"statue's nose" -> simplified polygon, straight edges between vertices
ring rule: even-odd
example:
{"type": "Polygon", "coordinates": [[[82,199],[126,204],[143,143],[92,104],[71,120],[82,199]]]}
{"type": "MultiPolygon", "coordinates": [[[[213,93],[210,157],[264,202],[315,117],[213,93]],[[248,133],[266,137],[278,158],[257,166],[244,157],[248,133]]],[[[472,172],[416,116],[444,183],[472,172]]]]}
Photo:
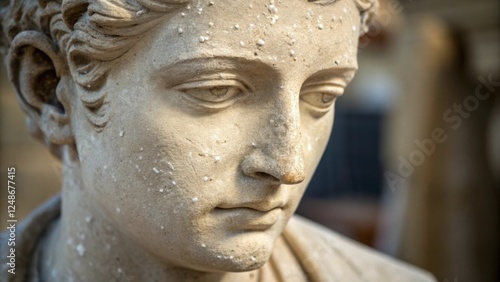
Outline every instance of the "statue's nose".
{"type": "Polygon", "coordinates": [[[290,98],[289,101],[282,101],[274,108],[274,112],[266,117],[262,125],[259,129],[259,141],[242,163],[242,169],[245,174],[252,177],[283,184],[296,184],[302,182],[305,178],[306,173],[305,169],[301,134],[299,100],[295,101],[290,98]]]}

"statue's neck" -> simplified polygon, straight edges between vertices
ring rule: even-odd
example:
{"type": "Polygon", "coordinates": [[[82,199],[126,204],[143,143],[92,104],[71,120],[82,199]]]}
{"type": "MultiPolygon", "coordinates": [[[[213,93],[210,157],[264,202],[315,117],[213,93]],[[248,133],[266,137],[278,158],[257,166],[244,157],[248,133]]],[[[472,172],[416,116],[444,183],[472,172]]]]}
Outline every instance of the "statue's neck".
{"type": "Polygon", "coordinates": [[[42,249],[41,260],[43,262],[41,274],[45,281],[148,281],[152,280],[165,281],[247,281],[249,277],[258,277],[258,275],[251,276],[246,273],[206,273],[172,266],[146,251],[141,247],[140,242],[135,242],[109,220],[108,216],[104,213],[90,196],[81,176],[80,167],[77,162],[71,162],[63,167],[61,220],[52,227],[42,249]]]}

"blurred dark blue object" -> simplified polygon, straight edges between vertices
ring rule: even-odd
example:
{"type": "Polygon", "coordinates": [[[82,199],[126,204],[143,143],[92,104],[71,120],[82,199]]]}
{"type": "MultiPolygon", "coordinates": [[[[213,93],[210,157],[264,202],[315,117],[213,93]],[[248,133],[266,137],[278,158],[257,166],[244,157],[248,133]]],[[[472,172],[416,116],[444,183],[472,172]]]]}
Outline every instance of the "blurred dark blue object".
{"type": "Polygon", "coordinates": [[[381,138],[381,129],[383,113],[376,111],[370,111],[343,106],[340,99],[336,108],[334,129],[325,153],[305,194],[304,198],[355,198],[362,197],[379,198],[382,192],[383,171],[380,154],[381,138]]]}

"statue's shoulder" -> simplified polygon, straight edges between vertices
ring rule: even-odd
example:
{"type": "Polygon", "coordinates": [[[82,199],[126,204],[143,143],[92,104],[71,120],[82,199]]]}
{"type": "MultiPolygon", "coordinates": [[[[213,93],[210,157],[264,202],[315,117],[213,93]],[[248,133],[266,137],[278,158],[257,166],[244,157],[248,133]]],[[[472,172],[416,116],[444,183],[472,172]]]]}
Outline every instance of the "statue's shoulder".
{"type": "Polygon", "coordinates": [[[301,260],[304,266],[313,272],[324,273],[325,277],[332,275],[337,276],[340,281],[382,281],[386,282],[393,281],[436,281],[434,277],[429,273],[413,266],[376,251],[368,247],[343,236],[325,227],[299,216],[294,215],[288,224],[284,235],[291,248],[295,249],[295,253],[301,253],[301,260]]]}
{"type": "Polygon", "coordinates": [[[44,203],[20,222],[9,223],[11,228],[1,233],[0,234],[0,281],[10,282],[33,281],[40,281],[38,270],[38,257],[37,253],[38,245],[45,234],[50,225],[59,219],[61,203],[60,195],[56,195],[44,203]]]}

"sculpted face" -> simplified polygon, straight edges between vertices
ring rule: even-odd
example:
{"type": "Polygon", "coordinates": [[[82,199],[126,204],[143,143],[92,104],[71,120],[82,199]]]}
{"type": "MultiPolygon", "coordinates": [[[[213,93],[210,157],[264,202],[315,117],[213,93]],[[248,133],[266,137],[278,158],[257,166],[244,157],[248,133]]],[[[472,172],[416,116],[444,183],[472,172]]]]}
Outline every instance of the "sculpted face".
{"type": "MultiPolygon", "coordinates": [[[[168,264],[200,270],[221,271],[244,271],[261,267],[270,256],[274,241],[281,233],[296,207],[323,153],[332,128],[335,101],[354,75],[359,24],[359,14],[352,1],[343,1],[327,6],[316,5],[305,1],[281,1],[270,7],[268,0],[248,3],[244,1],[226,1],[187,7],[169,15],[140,42],[113,66],[101,91],[105,91],[109,121],[103,132],[97,132],[84,116],[82,105],[78,105],[72,121],[85,185],[94,200],[95,208],[103,211],[126,236],[163,260],[168,264]]],[[[83,87],[75,91],[87,92],[83,87]]]]}

